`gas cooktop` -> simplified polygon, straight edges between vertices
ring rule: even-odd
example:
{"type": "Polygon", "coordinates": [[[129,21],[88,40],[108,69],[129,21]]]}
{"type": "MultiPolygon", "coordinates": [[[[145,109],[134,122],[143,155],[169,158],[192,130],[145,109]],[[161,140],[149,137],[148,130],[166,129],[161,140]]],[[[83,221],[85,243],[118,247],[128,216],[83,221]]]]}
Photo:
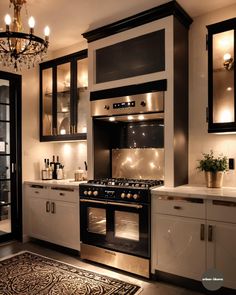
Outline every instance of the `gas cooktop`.
{"type": "Polygon", "coordinates": [[[164,181],[162,180],[154,180],[138,179],[118,178],[103,178],[99,179],[89,180],[88,183],[92,185],[97,185],[95,184],[106,186],[121,186],[139,188],[150,188],[155,186],[159,186],[164,184],[164,181]]]}

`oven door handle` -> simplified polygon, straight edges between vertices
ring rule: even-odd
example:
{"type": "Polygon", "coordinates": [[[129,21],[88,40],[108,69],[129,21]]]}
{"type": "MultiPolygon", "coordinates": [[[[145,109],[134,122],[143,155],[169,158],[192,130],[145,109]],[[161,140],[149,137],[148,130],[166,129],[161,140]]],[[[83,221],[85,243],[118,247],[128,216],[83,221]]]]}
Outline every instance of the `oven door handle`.
{"type": "Polygon", "coordinates": [[[129,204],[117,202],[107,202],[107,204],[119,206],[134,208],[139,209],[143,208],[143,206],[138,204],[129,204]]]}
{"type": "Polygon", "coordinates": [[[107,204],[107,201],[103,201],[93,200],[88,199],[90,200],[86,199],[80,199],[80,202],[94,203],[99,204],[107,204]]]}
{"type": "Polygon", "coordinates": [[[80,199],[80,202],[84,202],[91,203],[100,204],[111,205],[120,206],[134,208],[139,209],[143,208],[143,206],[138,204],[129,204],[117,202],[103,201],[96,200],[84,199],[80,199]]]}

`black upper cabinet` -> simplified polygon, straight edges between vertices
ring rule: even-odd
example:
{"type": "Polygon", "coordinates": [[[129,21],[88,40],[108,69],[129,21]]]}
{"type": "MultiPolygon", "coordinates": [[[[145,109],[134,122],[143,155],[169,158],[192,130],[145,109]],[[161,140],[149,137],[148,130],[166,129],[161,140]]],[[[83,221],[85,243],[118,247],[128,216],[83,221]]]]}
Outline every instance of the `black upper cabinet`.
{"type": "Polygon", "coordinates": [[[235,53],[236,49],[235,45],[236,27],[236,17],[222,22],[207,26],[208,32],[208,105],[209,117],[208,132],[236,132],[236,106],[235,83],[235,53]]]}
{"type": "Polygon", "coordinates": [[[88,66],[87,49],[79,52],[59,58],[49,61],[40,64],[40,141],[83,140],[87,138],[87,121],[89,97],[87,88],[88,78],[88,66]]]}

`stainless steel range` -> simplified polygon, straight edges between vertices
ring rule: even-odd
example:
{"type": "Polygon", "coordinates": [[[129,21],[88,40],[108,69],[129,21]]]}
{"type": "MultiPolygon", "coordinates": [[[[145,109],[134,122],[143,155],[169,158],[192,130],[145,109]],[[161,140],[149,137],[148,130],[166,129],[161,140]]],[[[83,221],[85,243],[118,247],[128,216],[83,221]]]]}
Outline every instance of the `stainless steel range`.
{"type": "Polygon", "coordinates": [[[150,276],[150,240],[150,217],[151,201],[150,188],[157,186],[163,185],[163,180],[148,180],[126,179],[120,178],[116,179],[96,179],[80,185],[80,209],[81,231],[81,258],[90,260],[101,263],[133,273],[146,277],[150,276]]]}
{"type": "Polygon", "coordinates": [[[151,222],[150,214],[151,208],[151,193],[150,188],[163,184],[164,176],[164,100],[167,83],[166,79],[139,84],[92,92],[90,93],[91,107],[91,113],[93,120],[93,131],[94,179],[80,186],[80,207],[81,229],[81,257],[134,273],[148,278],[150,273],[151,240],[150,236],[151,222]]]}

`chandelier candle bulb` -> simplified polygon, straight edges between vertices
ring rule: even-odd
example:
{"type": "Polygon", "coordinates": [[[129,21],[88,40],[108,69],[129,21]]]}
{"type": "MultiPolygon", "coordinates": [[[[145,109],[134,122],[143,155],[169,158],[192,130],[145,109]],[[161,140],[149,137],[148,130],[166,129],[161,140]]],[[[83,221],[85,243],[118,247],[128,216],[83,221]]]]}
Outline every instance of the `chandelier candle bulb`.
{"type": "Polygon", "coordinates": [[[6,29],[6,31],[9,31],[10,30],[11,18],[9,14],[8,13],[5,17],[6,29]]]}
{"type": "Polygon", "coordinates": [[[44,30],[45,40],[47,43],[49,41],[50,29],[47,25],[44,30]]]}
{"type": "Polygon", "coordinates": [[[32,16],[31,16],[29,19],[28,23],[30,28],[30,34],[34,34],[35,20],[32,16]]]}

